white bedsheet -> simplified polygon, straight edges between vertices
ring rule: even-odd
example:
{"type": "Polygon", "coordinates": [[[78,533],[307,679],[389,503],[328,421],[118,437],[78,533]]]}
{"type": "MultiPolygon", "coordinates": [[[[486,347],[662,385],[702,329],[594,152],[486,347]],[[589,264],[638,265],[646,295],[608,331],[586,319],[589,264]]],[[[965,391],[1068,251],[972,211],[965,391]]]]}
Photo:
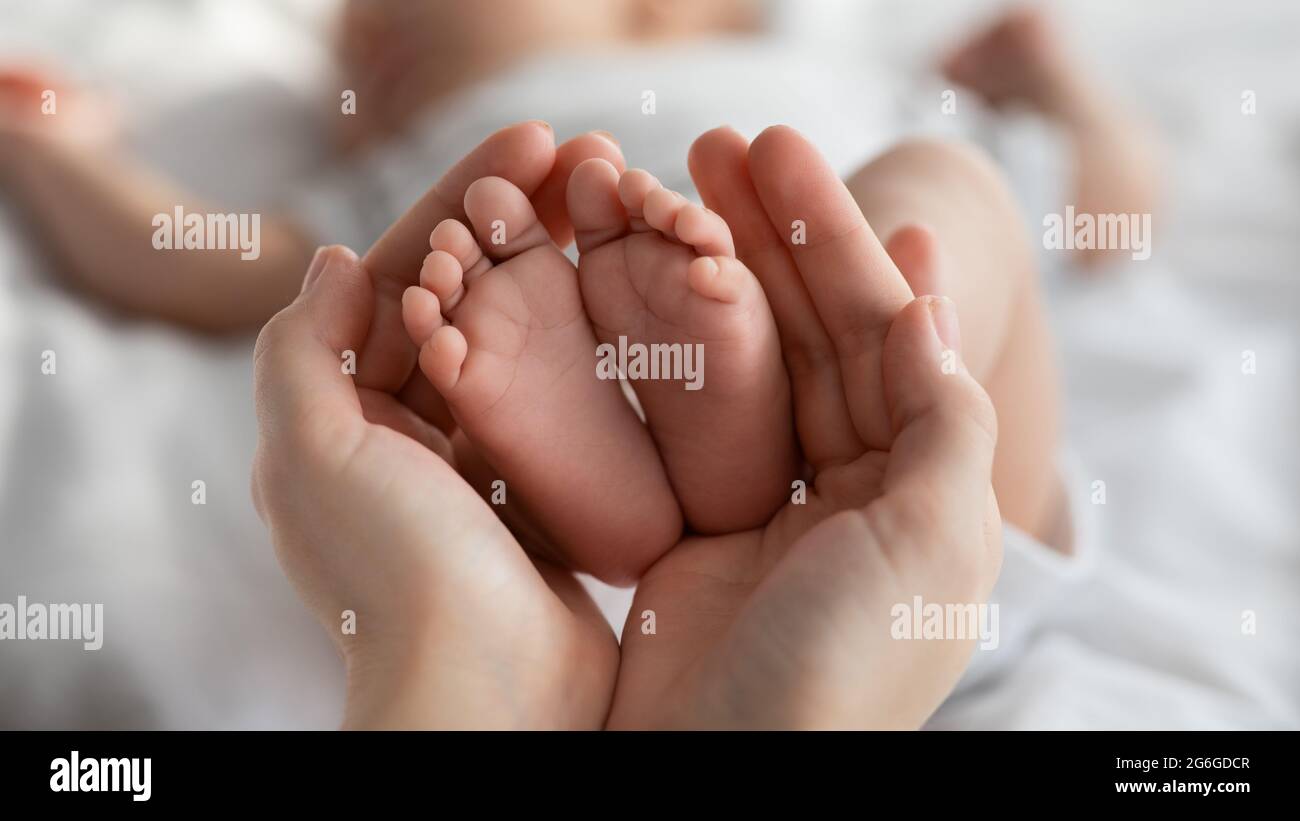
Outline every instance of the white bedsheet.
{"type": "MultiPolygon", "coordinates": [[[[1050,608],[1031,621],[1011,663],[986,662],[931,723],[937,727],[1300,727],[1300,427],[1297,422],[1300,333],[1300,88],[1285,81],[1300,75],[1293,46],[1300,11],[1273,0],[1239,5],[1213,19],[1110,2],[1077,9],[1083,41],[1109,44],[1096,58],[1171,135],[1171,193],[1150,260],[1094,281],[1055,276],[1052,292],[1069,394],[1069,440],[1085,466],[1070,491],[1096,524],[1085,573],[1011,552],[1002,597],[1004,626],[1051,589],[1050,608]],[[1239,95],[1255,88],[1260,111],[1253,119],[1239,114],[1239,95]],[[1107,505],[1090,506],[1093,479],[1106,481],[1107,505]],[[1242,375],[1241,354],[1255,350],[1259,373],[1242,375]],[[1240,632],[1245,610],[1256,613],[1257,633],[1240,632]]],[[[249,340],[218,345],[161,327],[115,321],[56,288],[10,212],[0,213],[0,599],[104,602],[106,645],[92,654],[61,642],[0,643],[0,727],[329,727],[339,720],[341,670],[326,641],[284,582],[247,497],[247,470],[254,443],[249,340]],[[194,479],[207,482],[207,505],[189,503],[194,479]],[[40,373],[44,350],[57,352],[58,374],[40,373]]],[[[294,130],[322,56],[300,14],[316,3],[125,3],[113,14],[85,1],[29,5],[0,0],[0,49],[45,52],[130,91],[130,112],[152,125],[138,140],[146,153],[193,185],[239,202],[252,202],[300,175],[314,157],[311,128],[294,130]],[[228,124],[245,88],[258,88],[257,118],[206,148],[235,159],[203,169],[186,162],[172,135],[185,134],[191,148],[213,135],[203,122],[228,124]],[[285,116],[280,143],[249,142],[266,116],[285,116]],[[165,72],[141,44],[140,30],[163,48],[165,72]],[[257,38],[235,20],[263,19],[257,38]],[[87,38],[91,26],[118,37],[87,38]]],[[[559,65],[535,84],[481,99],[442,131],[438,146],[453,156],[504,120],[546,115],[563,135],[600,126],[619,133],[630,158],[678,184],[689,136],[728,119],[750,133],[768,120],[793,120],[819,138],[846,169],[887,137],[873,117],[882,97],[837,90],[834,111],[799,118],[798,93],[817,84],[755,91],[751,77],[697,73],[694,84],[730,104],[723,114],[688,94],[693,76],[655,74],[660,113],[651,128],[636,110],[643,80],[625,70],[630,110],[591,123],[591,110],[544,96],[546,87],[573,88],[573,68],[559,65]],[[745,119],[746,99],[775,109],[745,119]]],[[[935,10],[883,2],[914,44],[941,40],[935,10]]]]}
{"type": "MultiPolygon", "coordinates": [[[[1147,5],[1099,3],[1078,19],[1093,32],[1112,24],[1109,71],[1144,113],[1163,126],[1169,149],[1166,206],[1155,227],[1153,256],[1095,280],[1057,276],[1052,283],[1052,309],[1066,370],[1068,440],[1086,465],[1073,479],[1071,497],[1092,523],[1086,571],[1073,576],[1009,562],[1000,588],[1057,582],[1056,601],[1015,659],[952,698],[931,723],[938,728],[1268,728],[1300,726],[1300,321],[1300,88],[1288,80],[1300,75],[1297,8],[1258,1],[1205,17],[1208,4],[1179,4],[1180,14],[1159,14],[1147,5]],[[1242,115],[1241,94],[1250,89],[1263,104],[1254,116],[1242,115]],[[1093,481],[1106,482],[1106,505],[1092,505],[1093,481]],[[1257,373],[1243,374],[1243,356],[1253,351],[1257,373]]],[[[1016,613],[1004,604],[1003,624],[1016,613]]]]}

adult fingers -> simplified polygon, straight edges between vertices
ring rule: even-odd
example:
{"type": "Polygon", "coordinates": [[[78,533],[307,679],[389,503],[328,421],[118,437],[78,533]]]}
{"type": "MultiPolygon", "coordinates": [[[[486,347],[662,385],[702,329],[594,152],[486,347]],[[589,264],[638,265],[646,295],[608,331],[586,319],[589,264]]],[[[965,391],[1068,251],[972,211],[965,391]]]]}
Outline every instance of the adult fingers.
{"type": "Polygon", "coordinates": [[[891,438],[883,401],[880,359],[885,337],[897,312],[912,299],[911,291],[839,177],[814,146],[794,129],[779,125],[763,131],[749,149],[749,167],[754,186],[773,226],[792,228],[780,234],[796,264],[812,302],[839,359],[850,414],[862,442],[871,449],[888,449],[891,438]]]}
{"type": "MultiPolygon", "coordinates": [[[[373,296],[370,277],[354,253],[340,245],[319,249],[304,281],[304,290],[294,302],[269,321],[259,335],[255,349],[255,399],[259,431],[258,462],[282,467],[305,462],[318,469],[343,463],[364,434],[365,423],[349,363],[366,338],[372,314],[373,296]]],[[[254,496],[260,498],[259,477],[264,471],[254,469],[254,496]]]]}
{"type": "Polygon", "coordinates": [[[942,533],[946,538],[932,542],[978,557],[978,548],[998,549],[996,514],[990,522],[990,485],[998,421],[990,398],[960,361],[960,333],[954,304],[946,298],[927,296],[915,299],[900,312],[885,340],[884,357],[885,388],[894,440],[883,480],[883,508],[890,512],[899,543],[910,544],[909,533],[942,533]]]}
{"type": "Polygon", "coordinates": [[[844,393],[835,350],[818,316],[794,260],[779,231],[784,229],[771,223],[750,177],[748,141],[734,130],[724,127],[705,132],[692,146],[689,157],[690,172],[705,204],[727,222],[735,241],[737,256],[752,270],[762,286],[776,322],[794,398],[796,424],[805,458],[817,469],[854,460],[863,453],[863,445],[854,428],[844,393]]]}

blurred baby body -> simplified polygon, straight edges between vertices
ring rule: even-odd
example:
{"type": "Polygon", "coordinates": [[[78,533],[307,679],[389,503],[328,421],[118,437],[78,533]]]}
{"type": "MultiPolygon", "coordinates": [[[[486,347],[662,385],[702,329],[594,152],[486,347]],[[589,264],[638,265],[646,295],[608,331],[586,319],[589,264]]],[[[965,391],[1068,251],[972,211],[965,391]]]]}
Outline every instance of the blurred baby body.
{"type": "Polygon", "coordinates": [[[329,173],[292,195],[293,210],[319,234],[331,229],[331,236],[355,247],[365,247],[428,186],[428,169],[445,167],[502,125],[532,118],[550,122],[560,139],[594,130],[615,134],[630,165],[648,169],[670,188],[690,194],[694,189],[683,162],[695,137],[723,123],[751,135],[774,123],[790,123],[814,140],[837,169],[846,174],[886,147],[911,122],[900,100],[902,81],[897,73],[853,57],[814,53],[757,32],[706,32],[696,37],[629,42],[616,49],[590,44],[570,49],[528,50],[516,62],[430,97],[422,105],[404,108],[402,128],[356,124],[367,108],[367,97],[358,90],[355,117],[343,116],[340,125],[351,148],[329,173]],[[360,131],[368,135],[359,142],[351,141],[360,131]]]}
{"type": "MultiPolygon", "coordinates": [[[[761,5],[754,0],[606,0],[597,4],[582,0],[497,0],[469,3],[452,0],[346,0],[336,28],[335,49],[342,79],[366,102],[366,111],[345,122],[342,132],[344,146],[363,145],[406,130],[426,107],[481,81],[548,54],[599,54],[644,45],[662,45],[684,40],[753,33],[762,23],[761,5]]],[[[563,88],[562,94],[574,94],[582,85],[563,88]]]]}

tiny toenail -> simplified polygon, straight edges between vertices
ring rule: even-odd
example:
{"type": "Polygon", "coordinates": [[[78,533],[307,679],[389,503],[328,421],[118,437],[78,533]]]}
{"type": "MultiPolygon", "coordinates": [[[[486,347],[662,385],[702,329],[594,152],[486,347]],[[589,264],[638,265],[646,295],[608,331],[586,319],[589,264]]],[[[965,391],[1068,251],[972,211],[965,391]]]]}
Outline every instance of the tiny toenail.
{"type": "Polygon", "coordinates": [[[617,138],[610,132],[602,130],[596,130],[589,132],[592,135],[600,137],[610,142],[616,147],[620,147],[621,145],[617,138]]]}

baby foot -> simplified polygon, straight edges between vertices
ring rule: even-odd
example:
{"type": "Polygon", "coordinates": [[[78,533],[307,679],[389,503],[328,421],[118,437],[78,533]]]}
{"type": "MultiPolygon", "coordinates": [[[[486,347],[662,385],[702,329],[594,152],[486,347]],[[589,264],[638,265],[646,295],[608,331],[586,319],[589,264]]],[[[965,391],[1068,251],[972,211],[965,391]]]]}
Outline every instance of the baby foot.
{"type": "Polygon", "coordinates": [[[552,242],[524,193],[502,178],[487,177],[470,185],[463,204],[474,232],[456,220],[445,220],[434,229],[418,285],[404,293],[403,315],[409,334],[420,347],[420,368],[447,402],[456,423],[506,484],[507,504],[522,505],[527,517],[545,532],[554,548],[567,563],[613,583],[633,580],[680,537],[681,515],[653,443],[616,381],[597,379],[597,341],[584,311],[574,267],[552,242]]]}
{"type": "Polygon", "coordinates": [[[689,525],[700,532],[728,532],[762,525],[789,496],[797,462],[789,387],[774,321],[759,282],[735,256],[730,230],[719,216],[664,188],[647,172],[635,169],[622,175],[604,160],[589,160],[575,169],[568,186],[568,206],[580,253],[579,280],[587,312],[608,356],[617,353],[639,401],[689,525]],[[668,372],[678,356],[696,372],[668,372]],[[659,372],[644,366],[647,360],[658,366],[659,372]]]}

